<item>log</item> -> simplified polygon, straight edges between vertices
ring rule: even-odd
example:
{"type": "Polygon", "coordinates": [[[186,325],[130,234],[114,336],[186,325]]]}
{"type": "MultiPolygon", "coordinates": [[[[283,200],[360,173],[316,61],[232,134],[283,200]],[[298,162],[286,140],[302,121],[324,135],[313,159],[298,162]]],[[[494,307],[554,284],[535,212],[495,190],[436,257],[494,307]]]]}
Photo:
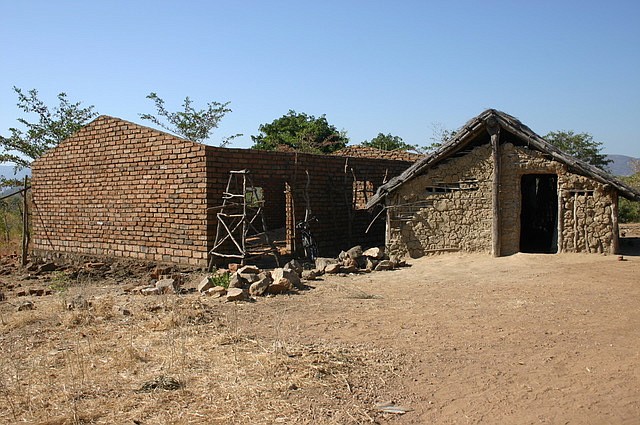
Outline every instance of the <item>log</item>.
{"type": "MultiPolygon", "coordinates": [[[[563,234],[564,228],[563,205],[562,189],[558,188],[558,198],[557,203],[558,201],[557,220],[557,233],[558,231],[557,240],[557,253],[563,252],[563,247],[564,239],[563,234]]],[[[560,186],[559,183],[558,181],[558,186],[560,186]]]]}
{"type": "Polygon", "coordinates": [[[493,163],[494,169],[492,187],[493,220],[492,233],[493,256],[498,258],[501,254],[501,219],[500,196],[500,177],[501,173],[500,166],[500,151],[499,146],[500,140],[500,126],[494,117],[490,117],[485,122],[487,130],[491,137],[491,141],[493,157],[493,163]]]}
{"type": "Polygon", "coordinates": [[[23,267],[27,264],[28,248],[28,230],[29,232],[28,223],[28,208],[27,189],[28,177],[25,175],[24,182],[23,203],[23,214],[22,249],[22,254],[21,263],[23,267]]]}
{"type": "Polygon", "coordinates": [[[619,236],[618,213],[618,205],[619,197],[617,191],[613,191],[613,201],[611,206],[612,224],[612,233],[611,248],[612,254],[620,254],[619,245],[619,236]]]}

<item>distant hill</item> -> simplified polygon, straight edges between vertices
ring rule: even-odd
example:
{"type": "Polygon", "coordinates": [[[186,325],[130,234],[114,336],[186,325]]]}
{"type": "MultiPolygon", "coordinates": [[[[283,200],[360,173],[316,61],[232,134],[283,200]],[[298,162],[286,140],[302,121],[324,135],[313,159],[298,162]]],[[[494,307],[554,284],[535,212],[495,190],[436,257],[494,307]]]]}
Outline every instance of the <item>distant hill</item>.
{"type": "Polygon", "coordinates": [[[640,161],[640,158],[636,158],[628,156],[622,155],[607,155],[606,158],[612,160],[613,162],[609,164],[609,168],[614,176],[629,176],[633,174],[633,170],[631,164],[633,160],[640,161]]]}
{"type": "Polygon", "coordinates": [[[25,169],[21,170],[14,174],[14,165],[0,165],[0,177],[4,177],[8,179],[24,179],[24,175],[30,175],[31,173],[29,169],[25,169]]]}

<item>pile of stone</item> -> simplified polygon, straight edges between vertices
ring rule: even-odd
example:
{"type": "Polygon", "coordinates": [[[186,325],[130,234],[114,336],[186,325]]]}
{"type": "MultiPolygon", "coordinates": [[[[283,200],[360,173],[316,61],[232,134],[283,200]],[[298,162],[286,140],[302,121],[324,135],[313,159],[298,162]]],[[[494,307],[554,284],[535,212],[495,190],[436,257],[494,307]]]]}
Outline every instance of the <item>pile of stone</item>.
{"type": "Polygon", "coordinates": [[[201,294],[216,297],[226,297],[226,301],[237,301],[246,300],[252,297],[281,294],[304,288],[302,281],[304,275],[302,266],[297,260],[292,260],[283,267],[274,269],[270,271],[260,269],[252,265],[243,266],[234,271],[233,265],[230,270],[219,270],[217,274],[229,274],[227,287],[216,285],[217,279],[207,276],[198,284],[197,289],[201,294]]]}
{"type": "Polygon", "coordinates": [[[214,282],[221,280],[213,276],[207,276],[198,284],[197,289],[201,294],[216,297],[226,297],[227,301],[247,300],[251,297],[280,294],[294,291],[304,288],[304,281],[312,281],[325,274],[343,274],[390,270],[407,265],[402,261],[391,259],[385,254],[384,248],[378,247],[371,248],[363,251],[362,246],[356,246],[346,251],[341,252],[338,258],[318,258],[315,262],[315,268],[310,270],[304,270],[302,265],[296,260],[292,260],[283,267],[270,270],[262,270],[255,266],[251,265],[240,267],[234,264],[230,265],[229,269],[218,270],[217,275],[229,274],[228,287],[218,285],[214,282]]]}
{"type": "Polygon", "coordinates": [[[320,258],[316,259],[316,273],[321,274],[325,273],[330,274],[343,274],[390,270],[407,265],[403,260],[391,259],[387,256],[383,247],[375,247],[363,250],[361,246],[355,246],[348,250],[340,253],[337,259],[331,258],[320,258]]]}
{"type": "Polygon", "coordinates": [[[184,275],[181,273],[172,273],[173,269],[172,267],[156,267],[151,273],[151,279],[149,283],[140,285],[138,284],[124,286],[122,290],[126,293],[148,295],[175,294],[180,293],[184,290],[181,287],[184,281],[184,275]]]}

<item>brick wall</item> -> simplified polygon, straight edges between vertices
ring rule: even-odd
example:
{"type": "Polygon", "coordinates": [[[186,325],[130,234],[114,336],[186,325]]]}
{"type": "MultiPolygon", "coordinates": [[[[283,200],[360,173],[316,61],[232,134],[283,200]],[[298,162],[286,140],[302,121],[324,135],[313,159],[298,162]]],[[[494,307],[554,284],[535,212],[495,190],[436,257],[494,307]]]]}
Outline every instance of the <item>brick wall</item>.
{"type": "MultiPolygon", "coordinates": [[[[291,251],[299,247],[299,235],[294,234],[295,222],[303,220],[305,212],[305,188],[307,184],[307,170],[309,174],[308,195],[312,214],[319,220],[311,224],[312,233],[317,240],[321,255],[333,255],[355,243],[370,244],[384,244],[384,217],[376,222],[368,234],[364,232],[373,217],[368,211],[354,209],[354,185],[354,180],[368,182],[365,187],[374,191],[387,179],[396,176],[410,166],[410,162],[400,161],[281,152],[218,148],[208,146],[206,150],[208,181],[207,189],[209,206],[222,205],[222,195],[229,177],[229,170],[249,169],[254,185],[263,188],[265,201],[265,216],[269,229],[287,228],[287,245],[291,251]],[[292,191],[286,195],[287,184],[292,191]]],[[[217,226],[216,217],[217,210],[209,209],[209,247],[213,245],[217,226]]],[[[356,193],[356,201],[365,194],[356,193]]]]}
{"type": "Polygon", "coordinates": [[[150,261],[200,265],[205,265],[207,256],[206,175],[205,146],[112,117],[101,116],[38,160],[33,163],[33,197],[34,203],[32,249],[36,254],[47,255],[53,252],[79,255],[124,257],[150,261]]]}
{"type": "Polygon", "coordinates": [[[352,146],[348,146],[334,153],[333,155],[362,158],[379,159],[386,159],[391,160],[415,162],[425,157],[424,155],[413,153],[402,150],[398,150],[388,151],[370,147],[356,145],[352,146]]]}
{"type": "MultiPolygon", "coordinates": [[[[287,217],[289,228],[304,218],[306,201],[304,194],[307,181],[305,170],[309,170],[309,182],[308,195],[311,212],[318,220],[311,224],[311,230],[318,244],[320,256],[333,256],[359,243],[365,247],[384,244],[385,236],[385,218],[384,214],[374,223],[368,233],[364,233],[378,210],[370,211],[358,208],[358,200],[364,193],[354,193],[354,187],[365,187],[374,191],[386,181],[399,174],[411,165],[411,162],[376,159],[299,154],[292,167],[293,175],[290,182],[292,188],[287,217]]],[[[290,233],[288,242],[292,248],[300,249],[299,238],[294,239],[290,233]]]]}
{"type": "Polygon", "coordinates": [[[295,222],[303,219],[305,210],[306,170],[310,178],[307,191],[312,212],[319,220],[311,226],[322,255],[334,255],[356,243],[367,245],[384,244],[384,217],[376,222],[368,234],[364,232],[373,217],[369,212],[360,208],[370,194],[386,180],[399,174],[412,163],[402,161],[220,148],[190,142],[168,134],[112,117],[101,116],[32,164],[34,205],[32,251],[40,256],[69,255],[122,257],[141,260],[206,266],[209,249],[213,247],[217,225],[216,216],[231,170],[249,169],[254,185],[262,188],[265,200],[264,213],[269,230],[287,227],[287,244],[291,250],[299,246],[299,236],[294,233],[295,222]],[[366,192],[354,192],[354,188],[367,188],[366,192]]]}

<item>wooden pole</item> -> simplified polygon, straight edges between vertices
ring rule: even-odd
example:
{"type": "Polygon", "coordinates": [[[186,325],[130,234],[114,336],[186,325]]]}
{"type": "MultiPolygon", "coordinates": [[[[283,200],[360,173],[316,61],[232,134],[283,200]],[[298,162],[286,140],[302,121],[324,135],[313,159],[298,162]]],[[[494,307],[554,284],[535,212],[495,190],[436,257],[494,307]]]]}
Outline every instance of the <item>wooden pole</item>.
{"type": "Polygon", "coordinates": [[[564,236],[563,237],[564,227],[564,216],[562,190],[560,187],[560,181],[558,178],[557,184],[558,188],[557,190],[558,194],[558,198],[557,200],[558,204],[557,215],[558,213],[557,220],[557,233],[558,231],[557,240],[557,253],[563,252],[564,236]]]}
{"type": "Polygon", "coordinates": [[[618,210],[619,194],[615,190],[612,196],[613,200],[611,207],[612,225],[612,233],[611,248],[612,254],[619,254],[619,235],[618,214],[618,210]]]}
{"type": "Polygon", "coordinates": [[[487,130],[491,137],[494,170],[493,177],[492,193],[493,215],[492,242],[492,252],[494,257],[499,257],[501,254],[501,220],[500,197],[500,177],[501,173],[500,160],[501,159],[499,146],[500,140],[500,126],[494,117],[489,117],[485,122],[487,130]]]}
{"type": "MultiPolygon", "coordinates": [[[[25,190],[23,193],[23,216],[22,239],[22,254],[21,263],[23,267],[27,264],[28,242],[28,203],[27,196],[28,192],[25,190]]],[[[24,188],[27,189],[28,178],[29,177],[25,176],[24,181],[24,188]]]]}

